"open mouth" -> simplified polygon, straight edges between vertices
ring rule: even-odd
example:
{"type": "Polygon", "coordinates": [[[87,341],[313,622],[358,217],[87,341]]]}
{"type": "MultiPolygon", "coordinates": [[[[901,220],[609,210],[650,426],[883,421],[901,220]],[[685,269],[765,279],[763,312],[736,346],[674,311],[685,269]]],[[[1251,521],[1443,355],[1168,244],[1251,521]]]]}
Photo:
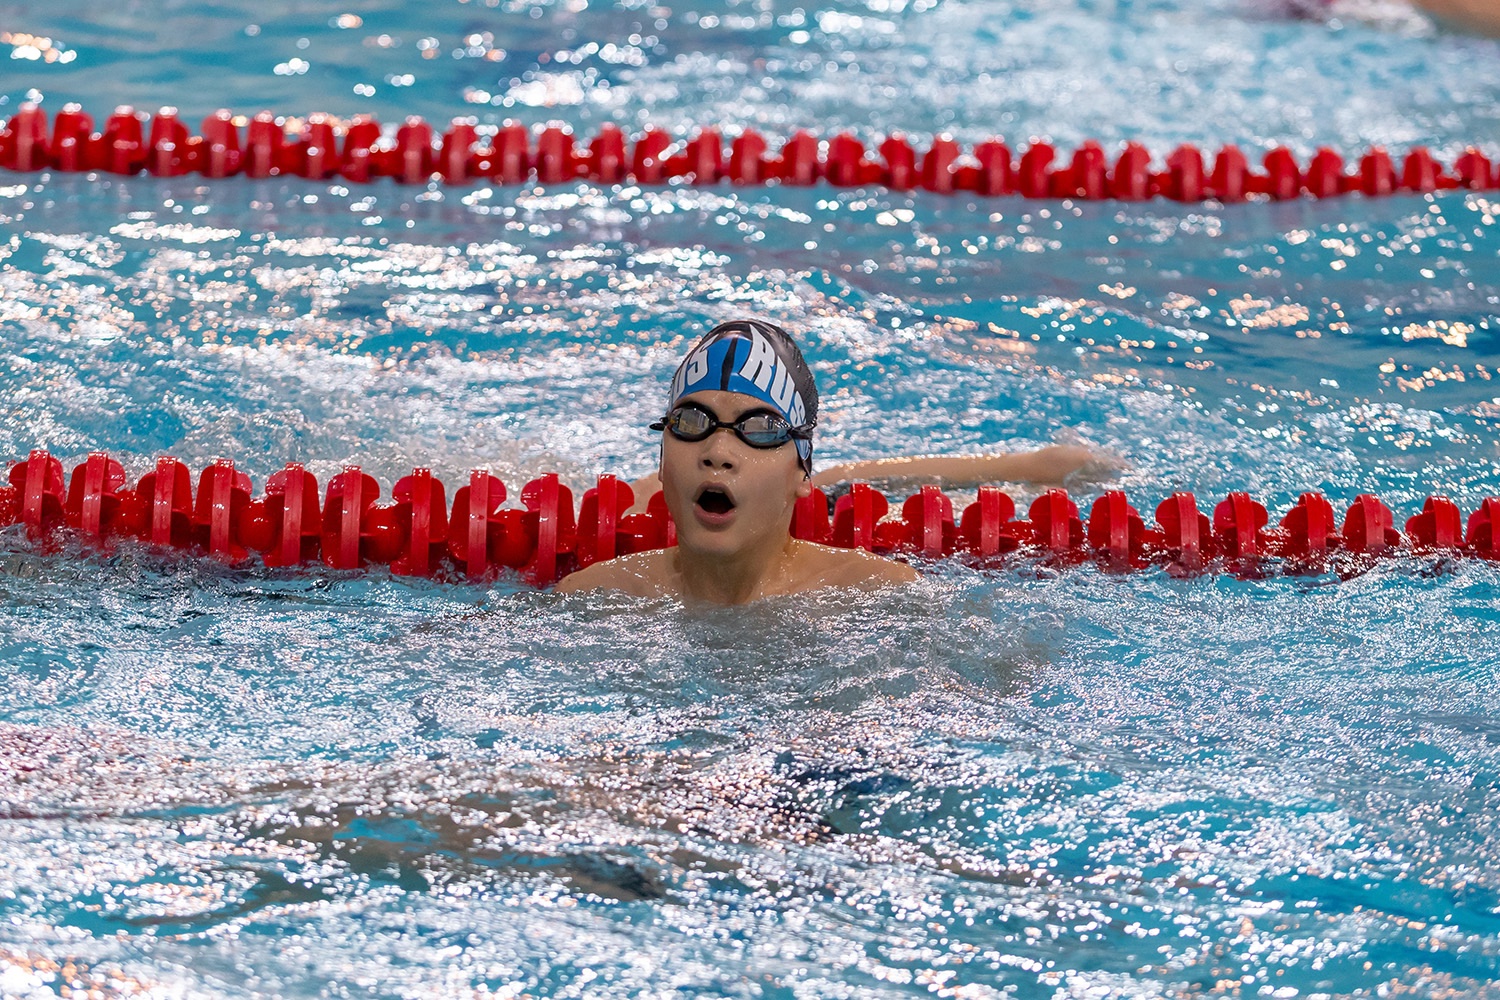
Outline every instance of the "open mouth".
{"type": "Polygon", "coordinates": [[[726,514],[734,509],[735,505],[734,501],[728,492],[722,488],[714,486],[707,486],[701,490],[696,500],[697,506],[707,513],[717,515],[726,514]]]}

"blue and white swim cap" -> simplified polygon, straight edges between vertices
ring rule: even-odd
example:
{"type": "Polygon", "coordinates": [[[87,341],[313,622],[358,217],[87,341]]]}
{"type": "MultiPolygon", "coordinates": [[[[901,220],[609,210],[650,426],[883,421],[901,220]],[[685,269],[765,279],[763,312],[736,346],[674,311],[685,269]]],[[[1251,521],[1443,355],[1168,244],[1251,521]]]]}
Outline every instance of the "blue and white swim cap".
{"type": "MultiPolygon", "coordinates": [[[[754,397],[785,418],[795,429],[811,433],[817,421],[818,396],[814,378],[795,342],[783,328],[760,320],[736,320],[716,326],[697,343],[677,369],[672,382],[669,409],[690,393],[709,390],[729,391],[754,397]]],[[[794,439],[801,460],[810,475],[812,448],[811,439],[794,439]]]]}

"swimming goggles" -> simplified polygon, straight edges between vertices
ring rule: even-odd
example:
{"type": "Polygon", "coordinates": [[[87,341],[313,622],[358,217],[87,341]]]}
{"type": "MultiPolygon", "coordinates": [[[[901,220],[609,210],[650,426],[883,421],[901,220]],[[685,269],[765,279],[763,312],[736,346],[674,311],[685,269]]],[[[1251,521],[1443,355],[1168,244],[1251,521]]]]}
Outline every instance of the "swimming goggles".
{"type": "Polygon", "coordinates": [[[807,439],[811,437],[810,431],[794,427],[780,415],[766,411],[751,412],[732,422],[722,421],[712,412],[698,405],[689,403],[675,407],[666,416],[650,425],[651,430],[665,430],[677,439],[688,442],[703,441],[720,428],[732,430],[741,441],[753,448],[768,449],[779,447],[793,439],[807,439]]]}

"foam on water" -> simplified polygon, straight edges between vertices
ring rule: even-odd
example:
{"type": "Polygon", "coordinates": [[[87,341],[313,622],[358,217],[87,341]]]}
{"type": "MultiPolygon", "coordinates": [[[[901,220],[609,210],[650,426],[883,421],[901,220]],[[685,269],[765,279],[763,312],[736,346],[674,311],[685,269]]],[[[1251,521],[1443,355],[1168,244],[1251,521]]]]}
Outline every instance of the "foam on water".
{"type": "MultiPolygon", "coordinates": [[[[1361,576],[1254,580],[933,566],[910,592],[824,595],[731,610],[364,576],[234,568],[142,549],[40,551],[12,528],[0,534],[0,995],[518,997],[1248,996],[1492,996],[1500,970],[1496,567],[1475,561],[1402,560],[1361,576]]],[[[389,482],[421,463],[451,483],[484,464],[515,486],[547,468],[582,488],[595,472],[645,473],[670,366],[705,325],[749,311],[797,330],[825,394],[819,461],[1084,438],[1128,464],[1069,485],[1086,498],[1108,477],[1142,506],[1174,490],[1250,489],[1279,510],[1313,487],[1339,501],[1374,490],[1406,516],[1436,487],[1469,509],[1496,490],[1496,203],[1480,194],[1222,206],[1031,204],[831,189],[419,189],[310,183],[10,176],[0,191],[0,456],[45,444],[69,464],[106,448],[137,477],[165,450],[196,467],[228,454],[257,479],[296,459],[324,480],[350,461],[389,482]]],[[[1447,153],[1494,128],[1495,44],[1437,33],[1417,18],[1383,26],[1276,21],[1263,5],[878,3],[818,6],[394,5],[350,12],[323,5],[166,6],[161,18],[58,2],[11,25],[78,54],[5,91],[12,107],[27,86],[104,111],[115,101],[306,111],[555,116],[574,124],[719,121],[1052,137],[1341,146],[1422,140],[1447,153]]]]}
{"type": "Polygon", "coordinates": [[[938,983],[1019,987],[1024,996],[1104,984],[1133,995],[1207,988],[1229,976],[1349,994],[1374,981],[1479,990],[1495,959],[1494,696],[1488,665],[1497,648],[1493,570],[1467,565],[1440,580],[1367,576],[1343,584],[1123,581],[1087,571],[1033,582],[950,571],[911,593],[849,602],[815,597],[740,613],[350,579],[273,579],[186,562],[93,565],[104,606],[81,600],[79,562],[14,556],[6,576],[14,631],[6,699],[8,914],[16,945],[200,992],[306,995],[367,984],[380,995],[448,995],[486,987],[552,995],[694,992],[739,996],[902,993],[938,983]],[[1434,657],[1428,645],[1442,635],[1464,650],[1434,657]]]}

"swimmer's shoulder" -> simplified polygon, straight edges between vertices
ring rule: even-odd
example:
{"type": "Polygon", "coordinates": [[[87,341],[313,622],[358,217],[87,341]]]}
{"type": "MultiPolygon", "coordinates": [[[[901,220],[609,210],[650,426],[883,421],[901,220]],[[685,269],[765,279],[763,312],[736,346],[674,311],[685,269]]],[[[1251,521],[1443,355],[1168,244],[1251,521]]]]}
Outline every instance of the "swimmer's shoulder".
{"type": "Polygon", "coordinates": [[[796,589],[801,590],[825,587],[835,587],[871,590],[912,583],[920,577],[911,566],[858,549],[846,549],[798,540],[795,551],[796,564],[796,589]]]}
{"type": "Polygon", "coordinates": [[[612,590],[639,597],[675,596],[669,550],[660,549],[635,553],[596,563],[566,576],[555,586],[558,593],[572,593],[586,591],[612,590]]]}
{"type": "MultiPolygon", "coordinates": [[[[860,550],[850,550],[797,540],[793,545],[793,563],[781,586],[762,596],[797,593],[826,588],[872,590],[913,583],[919,576],[910,566],[860,550]]],[[[682,589],[670,548],[637,553],[597,563],[569,575],[558,583],[556,590],[564,594],[590,591],[615,591],[638,597],[680,597],[682,589]]]]}

